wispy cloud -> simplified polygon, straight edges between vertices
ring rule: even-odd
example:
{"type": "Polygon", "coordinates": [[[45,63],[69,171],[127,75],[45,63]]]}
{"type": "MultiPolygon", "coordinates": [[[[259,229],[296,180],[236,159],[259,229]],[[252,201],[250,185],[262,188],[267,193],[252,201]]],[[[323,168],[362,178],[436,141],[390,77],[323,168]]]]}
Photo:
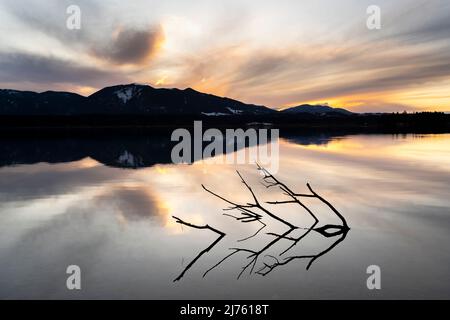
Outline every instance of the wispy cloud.
{"type": "Polygon", "coordinates": [[[367,7],[372,2],[349,0],[337,3],[330,0],[304,1],[221,1],[214,2],[199,0],[187,3],[182,1],[135,1],[131,4],[97,1],[53,1],[45,2],[31,0],[26,3],[7,0],[2,2],[3,28],[13,28],[15,35],[7,34],[0,40],[0,86],[13,85],[19,88],[35,88],[65,85],[69,88],[98,88],[114,83],[133,81],[176,87],[193,87],[199,90],[275,107],[311,102],[328,102],[361,110],[374,108],[378,104],[380,110],[402,106],[421,109],[434,108],[446,110],[450,107],[450,66],[450,21],[450,2],[443,0],[426,1],[422,0],[378,1],[382,14],[382,29],[375,31],[368,30],[365,25],[367,7]],[[66,7],[74,2],[82,8],[82,29],[77,32],[65,29],[66,7]],[[413,102],[412,95],[423,97],[413,102]]]}
{"type": "Polygon", "coordinates": [[[114,83],[128,81],[127,75],[113,71],[103,70],[97,67],[80,64],[69,60],[65,60],[51,55],[48,56],[36,55],[29,53],[19,53],[0,53],[0,81],[8,83],[35,83],[39,86],[48,87],[53,84],[63,84],[75,86],[83,86],[100,87],[108,83],[114,83]]]}

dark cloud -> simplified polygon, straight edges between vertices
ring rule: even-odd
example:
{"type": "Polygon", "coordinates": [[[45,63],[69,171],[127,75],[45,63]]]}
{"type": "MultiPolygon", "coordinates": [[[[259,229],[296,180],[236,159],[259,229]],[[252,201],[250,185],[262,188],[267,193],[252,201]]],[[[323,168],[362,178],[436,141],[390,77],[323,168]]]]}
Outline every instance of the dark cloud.
{"type": "Polygon", "coordinates": [[[9,1],[6,8],[14,17],[30,27],[34,31],[39,31],[61,42],[64,46],[80,52],[92,54],[98,58],[104,59],[110,62],[120,64],[139,64],[144,62],[156,52],[158,43],[163,37],[162,29],[158,27],[151,27],[144,29],[139,29],[123,26],[117,21],[108,16],[106,11],[102,9],[96,1],[81,0],[73,1],[66,0],[52,2],[44,6],[35,1],[26,4],[9,1]],[[81,30],[69,30],[66,26],[66,21],[68,17],[66,10],[69,5],[77,5],[81,8],[82,20],[81,30]]]}
{"type": "Polygon", "coordinates": [[[157,52],[158,46],[163,37],[162,28],[152,28],[145,30],[124,29],[120,28],[116,34],[112,38],[110,42],[105,45],[96,46],[92,49],[92,53],[96,56],[118,64],[140,64],[146,62],[157,52]]]}
{"type": "Polygon", "coordinates": [[[85,66],[69,60],[65,60],[52,56],[43,56],[26,53],[0,53],[0,82],[7,83],[33,82],[50,84],[55,83],[61,83],[84,86],[100,87],[107,84],[127,82],[128,78],[118,72],[104,70],[93,67],[85,66]]]}

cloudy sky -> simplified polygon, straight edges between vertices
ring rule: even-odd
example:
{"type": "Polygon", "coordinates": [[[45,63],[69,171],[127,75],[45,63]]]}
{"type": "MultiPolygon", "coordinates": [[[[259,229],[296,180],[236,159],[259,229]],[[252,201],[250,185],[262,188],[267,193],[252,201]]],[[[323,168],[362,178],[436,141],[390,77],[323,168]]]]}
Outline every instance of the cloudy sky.
{"type": "Polygon", "coordinates": [[[125,1],[107,0],[0,0],[0,88],[8,88],[39,91],[51,90],[67,90],[87,95],[105,86],[123,83],[144,83],[157,87],[190,87],[201,91],[277,108],[306,103],[326,103],[359,111],[450,110],[450,0],[338,0],[166,0],[162,1],[136,0],[125,1]],[[378,5],[381,9],[382,26],[380,30],[369,30],[366,25],[367,15],[366,10],[369,5],[378,5]],[[66,25],[67,7],[74,4],[81,8],[81,30],[69,30],[66,25]]]}

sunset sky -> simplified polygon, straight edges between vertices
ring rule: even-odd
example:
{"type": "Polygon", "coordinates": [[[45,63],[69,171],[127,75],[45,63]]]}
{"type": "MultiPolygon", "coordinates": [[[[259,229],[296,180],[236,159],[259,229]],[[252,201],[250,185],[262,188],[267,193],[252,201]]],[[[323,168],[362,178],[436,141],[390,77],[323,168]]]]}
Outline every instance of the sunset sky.
{"type": "Polygon", "coordinates": [[[200,91],[230,97],[246,102],[279,108],[307,103],[325,103],[359,112],[418,110],[450,111],[450,0],[344,0],[340,1],[308,0],[197,0],[131,1],[63,0],[0,0],[0,88],[40,91],[51,90],[72,91],[87,95],[105,86],[128,83],[144,83],[156,87],[193,88],[200,91]],[[82,11],[81,30],[70,30],[66,28],[67,6],[77,4],[82,11]],[[366,26],[368,5],[378,5],[381,9],[382,29],[370,31],[366,26]]]}

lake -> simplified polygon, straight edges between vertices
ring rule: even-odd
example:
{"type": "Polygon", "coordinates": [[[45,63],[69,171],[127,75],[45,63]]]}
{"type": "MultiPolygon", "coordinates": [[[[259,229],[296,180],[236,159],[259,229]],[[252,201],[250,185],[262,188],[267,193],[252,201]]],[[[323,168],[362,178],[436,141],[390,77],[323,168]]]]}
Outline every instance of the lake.
{"type": "MultiPolygon", "coordinates": [[[[450,134],[364,134],[342,135],[320,134],[291,134],[280,139],[279,169],[275,177],[295,193],[310,194],[307,183],[345,218],[351,230],[328,237],[311,229],[314,218],[298,203],[266,203],[291,200],[276,186],[267,188],[255,164],[238,165],[198,162],[188,165],[170,163],[170,134],[140,138],[121,136],[106,138],[2,139],[0,151],[0,298],[79,299],[378,299],[450,299],[450,134]],[[260,203],[278,220],[266,215],[261,220],[237,219],[243,211],[222,210],[231,207],[224,199],[246,205],[254,201],[252,194],[237,173],[237,169],[260,203]],[[70,264],[81,267],[82,290],[68,290],[66,269],[70,264]],[[381,274],[381,290],[367,290],[367,268],[372,265],[380,266],[381,274]],[[223,236],[210,229],[191,227],[207,225],[221,232],[223,236]],[[297,226],[290,232],[285,222],[297,226]],[[252,253],[262,251],[255,260],[252,253]],[[174,215],[187,224],[179,224],[174,215]]],[[[323,202],[312,196],[301,200],[320,221],[317,226],[342,224],[337,215],[323,202]]]]}

